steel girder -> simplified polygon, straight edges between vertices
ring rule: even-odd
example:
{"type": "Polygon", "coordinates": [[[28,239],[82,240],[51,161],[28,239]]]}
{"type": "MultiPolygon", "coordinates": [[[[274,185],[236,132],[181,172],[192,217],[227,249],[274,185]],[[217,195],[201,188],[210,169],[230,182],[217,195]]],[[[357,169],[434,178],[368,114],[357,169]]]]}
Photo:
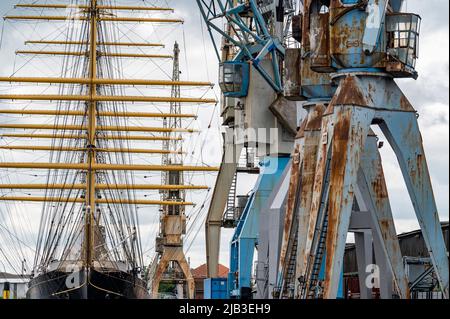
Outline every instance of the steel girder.
{"type": "Polygon", "coordinates": [[[273,89],[277,92],[282,92],[282,83],[279,62],[284,56],[285,50],[279,38],[270,33],[270,29],[260,9],[260,5],[254,0],[196,0],[198,6],[210,34],[219,61],[223,62],[218,47],[217,40],[213,32],[215,32],[235,46],[239,51],[235,56],[233,60],[243,62],[248,61],[264,78],[273,89]],[[260,63],[267,56],[271,57],[273,76],[268,73],[260,63]],[[218,23],[222,23],[222,18],[225,18],[232,30],[232,34],[226,33],[218,23]]]}

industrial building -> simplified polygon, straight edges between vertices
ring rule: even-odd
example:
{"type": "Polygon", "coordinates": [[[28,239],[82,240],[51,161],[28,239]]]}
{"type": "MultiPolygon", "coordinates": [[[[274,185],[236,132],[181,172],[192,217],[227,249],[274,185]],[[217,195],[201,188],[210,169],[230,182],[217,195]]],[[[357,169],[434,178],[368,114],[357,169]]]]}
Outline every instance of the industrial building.
{"type": "MultiPolygon", "coordinates": [[[[408,275],[409,282],[415,287],[412,293],[414,299],[439,299],[444,298],[436,285],[436,279],[433,278],[432,267],[426,245],[420,230],[417,230],[401,234],[398,237],[403,258],[404,265],[408,275]]],[[[344,265],[345,297],[350,299],[354,298],[359,299],[361,296],[360,292],[358,268],[355,244],[347,244],[344,259],[344,265]]],[[[448,253],[449,245],[449,223],[445,221],[442,225],[442,229],[448,253]]],[[[372,289],[372,298],[380,298],[379,288],[372,289]]],[[[373,256],[374,263],[376,264],[376,257],[373,256]]]]}

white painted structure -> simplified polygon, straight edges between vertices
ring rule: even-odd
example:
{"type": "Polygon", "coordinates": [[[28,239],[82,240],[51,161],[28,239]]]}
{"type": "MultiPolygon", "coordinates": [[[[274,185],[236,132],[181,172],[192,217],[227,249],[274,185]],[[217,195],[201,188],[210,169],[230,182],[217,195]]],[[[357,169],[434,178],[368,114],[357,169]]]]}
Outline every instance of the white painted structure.
{"type": "Polygon", "coordinates": [[[29,278],[26,276],[12,274],[0,272],[0,297],[2,297],[4,288],[6,282],[9,282],[10,286],[10,299],[22,299],[26,298],[26,294],[28,287],[29,278]]]}

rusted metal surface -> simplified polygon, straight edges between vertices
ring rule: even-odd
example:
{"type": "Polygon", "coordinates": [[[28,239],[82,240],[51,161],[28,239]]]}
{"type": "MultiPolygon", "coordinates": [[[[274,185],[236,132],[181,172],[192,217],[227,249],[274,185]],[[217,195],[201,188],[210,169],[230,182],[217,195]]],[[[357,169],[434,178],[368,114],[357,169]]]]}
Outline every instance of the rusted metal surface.
{"type": "Polygon", "coordinates": [[[439,216],[433,192],[432,185],[420,132],[418,125],[416,114],[412,113],[392,112],[383,112],[382,116],[384,120],[381,126],[383,132],[396,153],[403,176],[414,207],[417,218],[420,226],[440,285],[446,298],[449,298],[449,269],[448,258],[444,240],[440,224],[439,216]]]}
{"type": "MultiPolygon", "coordinates": [[[[357,78],[352,75],[347,75],[344,80],[340,84],[338,90],[332,100],[330,104],[331,108],[337,105],[342,105],[365,106],[369,106],[365,95],[362,91],[357,83],[357,78]]],[[[333,108],[326,111],[329,112],[333,112],[333,108]]]]}
{"type": "Polygon", "coordinates": [[[366,22],[367,14],[365,9],[367,2],[360,2],[354,6],[345,5],[339,0],[330,0],[330,54],[334,60],[337,67],[342,68],[355,68],[384,67],[387,55],[385,51],[385,47],[386,37],[384,32],[378,42],[379,44],[371,54],[365,54],[363,48],[363,40],[366,29],[366,22]],[[359,6],[363,10],[358,10],[359,6]]]}
{"type": "Polygon", "coordinates": [[[361,106],[381,110],[388,110],[406,112],[416,112],[411,103],[398,86],[389,75],[381,73],[354,72],[341,74],[334,76],[333,80],[338,83],[338,87],[330,105],[325,114],[331,114],[335,105],[348,105],[361,106]]]}
{"type": "Polygon", "coordinates": [[[374,236],[378,236],[382,245],[382,249],[387,258],[388,265],[393,276],[393,280],[398,294],[401,299],[409,299],[410,295],[407,277],[403,266],[402,255],[398,240],[391,208],[382,164],[381,157],[378,151],[378,140],[371,130],[361,160],[361,168],[358,177],[358,185],[363,188],[366,187],[365,202],[371,212],[374,236]]]}
{"type": "Polygon", "coordinates": [[[354,198],[354,190],[356,186],[358,169],[360,163],[360,159],[375,111],[360,108],[356,108],[352,106],[343,106],[335,109],[333,129],[328,131],[330,135],[333,135],[331,143],[331,149],[332,153],[331,162],[330,188],[328,202],[328,230],[326,244],[326,260],[324,290],[324,298],[331,299],[336,298],[339,283],[343,265],[343,258],[354,198]]]}
{"type": "MultiPolygon", "coordinates": [[[[416,115],[411,105],[391,78],[361,74],[356,77],[351,76],[341,77],[340,86],[325,114],[322,127],[322,142],[319,150],[310,219],[310,229],[307,240],[311,242],[314,235],[313,225],[320,203],[321,196],[324,192],[323,185],[326,163],[326,157],[331,151],[331,179],[328,203],[329,225],[327,239],[326,278],[324,283],[325,291],[324,298],[334,298],[339,280],[339,272],[341,265],[354,193],[355,178],[360,164],[359,157],[365,146],[365,137],[372,123],[380,124],[385,134],[398,156],[419,221],[424,232],[430,255],[434,254],[436,271],[440,273],[440,282],[443,287],[448,287],[448,262],[445,252],[445,245],[438,227],[439,219],[432,192],[432,188],[426,163],[416,115]]],[[[369,186],[372,191],[372,199],[378,214],[377,223],[385,244],[385,250],[388,255],[398,288],[403,298],[408,298],[409,294],[401,268],[401,258],[398,251],[398,245],[395,241],[395,230],[388,205],[388,198],[381,167],[369,162],[364,164],[373,176],[369,186]]],[[[370,156],[375,156],[375,148],[370,156]]],[[[308,249],[304,255],[306,259],[308,249]]]]}
{"type": "MultiPolygon", "coordinates": [[[[302,34],[302,48],[301,81],[301,95],[307,99],[330,98],[333,96],[335,88],[331,87],[330,74],[326,73],[320,73],[316,72],[311,68],[311,64],[314,52],[313,51],[317,52],[317,48],[315,36],[316,29],[314,26],[313,22],[320,19],[318,8],[321,9],[320,1],[316,0],[306,0],[304,3],[304,8],[302,34]]],[[[321,43],[326,46],[326,39],[323,39],[321,43]]],[[[316,54],[316,58],[324,54],[316,54]]],[[[323,51],[323,46],[322,49],[318,51],[323,51]]],[[[325,23],[324,18],[322,22],[325,23]]]]}
{"type": "Polygon", "coordinates": [[[295,138],[297,140],[295,141],[299,141],[302,138],[304,137],[305,131],[307,124],[307,119],[305,119],[301,124],[299,129],[295,138]]]}
{"type": "MultiPolygon", "coordinates": [[[[440,283],[448,296],[448,261],[429,174],[417,121],[415,109],[393,79],[405,73],[401,65],[393,65],[387,53],[391,45],[383,22],[386,14],[399,10],[398,3],[384,12],[385,1],[370,0],[344,4],[339,0],[330,0],[329,14],[324,10],[320,16],[318,10],[324,3],[320,1],[309,0],[304,2],[302,34],[301,95],[308,99],[330,96],[332,100],[325,111],[313,121],[310,117],[296,136],[301,141],[303,161],[301,167],[297,262],[297,278],[304,275],[308,276],[308,265],[313,259],[315,253],[312,249],[317,235],[316,222],[325,209],[328,216],[324,294],[324,298],[335,298],[342,269],[342,262],[355,193],[355,187],[364,188],[364,201],[369,204],[374,226],[373,232],[382,247],[382,252],[387,258],[400,298],[409,298],[409,290],[404,272],[384,174],[378,149],[376,137],[370,129],[371,125],[380,125],[399,159],[400,165],[440,283]],[[380,21],[370,21],[370,17],[375,11],[381,13],[380,21]],[[374,12],[367,12],[369,3],[374,12]],[[327,72],[340,71],[332,76],[327,72]],[[309,147],[309,141],[316,144],[309,147]]],[[[408,70],[411,76],[415,70],[408,70]]]]}
{"type": "Polygon", "coordinates": [[[303,49],[307,52],[311,51],[310,50],[310,19],[311,5],[314,0],[304,0],[303,3],[303,8],[304,6],[303,12],[304,12],[303,16],[302,27],[302,43],[303,49]]]}
{"type": "Polygon", "coordinates": [[[297,277],[304,277],[306,281],[308,277],[307,271],[310,258],[312,245],[316,231],[315,228],[323,194],[323,186],[325,174],[326,175],[328,142],[327,128],[330,121],[330,116],[324,116],[322,119],[322,129],[319,134],[317,150],[316,165],[314,176],[314,181],[312,185],[312,193],[308,195],[306,187],[304,190],[303,200],[308,202],[308,197],[311,196],[311,202],[309,211],[302,211],[301,213],[303,216],[299,219],[303,220],[299,224],[299,237],[298,250],[297,271],[297,277]]]}
{"type": "Polygon", "coordinates": [[[284,64],[285,64],[284,73],[284,96],[289,100],[297,101],[304,100],[304,97],[301,96],[301,72],[302,68],[301,49],[286,49],[284,64]]]}
{"type": "Polygon", "coordinates": [[[168,268],[171,262],[175,262],[183,274],[185,280],[187,296],[185,296],[189,299],[194,299],[195,285],[194,279],[191,273],[189,264],[186,259],[183,251],[183,247],[177,246],[166,246],[161,256],[153,277],[151,290],[152,290],[152,296],[154,299],[158,298],[159,287],[160,283],[163,278],[164,273],[168,268]]]}
{"type": "Polygon", "coordinates": [[[297,202],[298,190],[298,186],[300,178],[300,173],[302,160],[301,153],[301,145],[298,143],[292,156],[292,165],[289,186],[288,196],[284,221],[281,247],[280,254],[280,259],[279,268],[281,272],[281,280],[284,280],[287,274],[289,257],[288,254],[292,254],[292,251],[288,251],[290,246],[293,239],[292,233],[293,222],[295,218],[295,206],[297,202]]]}
{"type": "Polygon", "coordinates": [[[327,104],[323,103],[318,103],[311,106],[306,106],[308,109],[308,120],[306,123],[305,131],[320,131],[322,127],[322,118],[327,106],[327,104]]]}
{"type": "MultiPolygon", "coordinates": [[[[307,235],[310,234],[309,228],[310,226],[310,213],[317,159],[317,154],[321,136],[321,130],[322,116],[325,109],[325,104],[316,104],[308,107],[308,120],[305,131],[303,153],[304,160],[302,167],[302,175],[300,189],[300,200],[297,215],[298,213],[298,231],[297,254],[296,277],[303,275],[306,269],[307,255],[306,251],[307,239],[307,235]]],[[[295,296],[298,296],[298,286],[296,286],[295,296]]]]}
{"type": "Polygon", "coordinates": [[[323,73],[329,73],[335,71],[331,63],[331,57],[329,49],[329,12],[325,13],[321,13],[313,15],[311,19],[311,28],[312,36],[315,40],[311,44],[311,69],[316,72],[323,73]]]}

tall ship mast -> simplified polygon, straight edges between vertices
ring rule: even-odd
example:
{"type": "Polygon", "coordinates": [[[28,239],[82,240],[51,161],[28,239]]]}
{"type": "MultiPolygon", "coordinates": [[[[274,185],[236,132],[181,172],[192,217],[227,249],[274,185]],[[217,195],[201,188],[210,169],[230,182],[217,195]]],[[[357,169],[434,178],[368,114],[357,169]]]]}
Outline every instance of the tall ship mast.
{"type": "Polygon", "coordinates": [[[12,84],[10,90],[1,92],[0,101],[14,101],[11,108],[0,109],[0,114],[31,116],[35,123],[0,123],[1,130],[25,130],[26,134],[8,133],[1,135],[10,141],[0,149],[14,151],[48,151],[48,161],[22,161],[0,162],[0,169],[48,172],[45,183],[2,184],[0,188],[12,191],[0,198],[1,202],[42,202],[42,212],[31,283],[27,294],[29,298],[95,299],[148,298],[150,294],[146,280],[141,239],[138,208],[150,206],[161,207],[162,215],[176,215],[185,223],[185,207],[195,205],[186,201],[185,191],[206,189],[203,185],[184,185],[184,172],[217,172],[215,167],[183,164],[183,137],[196,131],[186,126],[184,120],[193,120],[197,115],[182,113],[182,105],[215,104],[215,100],[202,95],[182,97],[180,87],[210,88],[212,83],[181,81],[179,75],[179,45],[175,44],[173,54],[149,54],[145,48],[164,47],[161,43],[126,41],[126,33],[116,31],[121,23],[138,23],[142,25],[165,25],[182,24],[182,20],[171,16],[173,9],[166,7],[117,5],[117,1],[92,0],[49,3],[18,4],[16,8],[40,14],[6,15],[6,21],[35,21],[65,24],[57,37],[27,40],[25,44],[36,46],[41,50],[19,50],[17,54],[31,56],[54,56],[64,59],[59,77],[40,77],[18,76],[0,77],[0,82],[12,84]],[[173,60],[173,74],[170,80],[125,78],[121,59],[149,59],[158,67],[159,60],[173,60]],[[162,175],[162,184],[136,184],[136,172],[162,175]],[[162,156],[162,163],[135,164],[135,154],[142,156],[162,156]],[[137,141],[160,142],[162,147],[153,149],[132,147],[137,141]],[[141,190],[158,190],[162,198],[149,200],[139,195],[141,190]],[[23,84],[34,85],[27,94],[11,94],[23,84]],[[150,119],[160,124],[153,126],[132,125],[140,119],[150,119]],[[48,105],[43,109],[19,106],[36,101],[48,105]],[[17,196],[25,190],[42,192],[42,196],[17,196]],[[30,145],[19,145],[15,142],[31,138],[37,143],[30,145]],[[130,87],[142,94],[129,95],[130,87]],[[40,120],[41,116],[51,117],[51,121],[40,120]],[[129,14],[143,11],[146,16],[129,14]],[[146,111],[134,111],[138,106],[146,111]],[[149,88],[155,88],[152,93],[147,93],[149,88]],[[42,146],[41,141],[51,142],[42,146]],[[46,84],[49,89],[41,90],[46,84]]]}

